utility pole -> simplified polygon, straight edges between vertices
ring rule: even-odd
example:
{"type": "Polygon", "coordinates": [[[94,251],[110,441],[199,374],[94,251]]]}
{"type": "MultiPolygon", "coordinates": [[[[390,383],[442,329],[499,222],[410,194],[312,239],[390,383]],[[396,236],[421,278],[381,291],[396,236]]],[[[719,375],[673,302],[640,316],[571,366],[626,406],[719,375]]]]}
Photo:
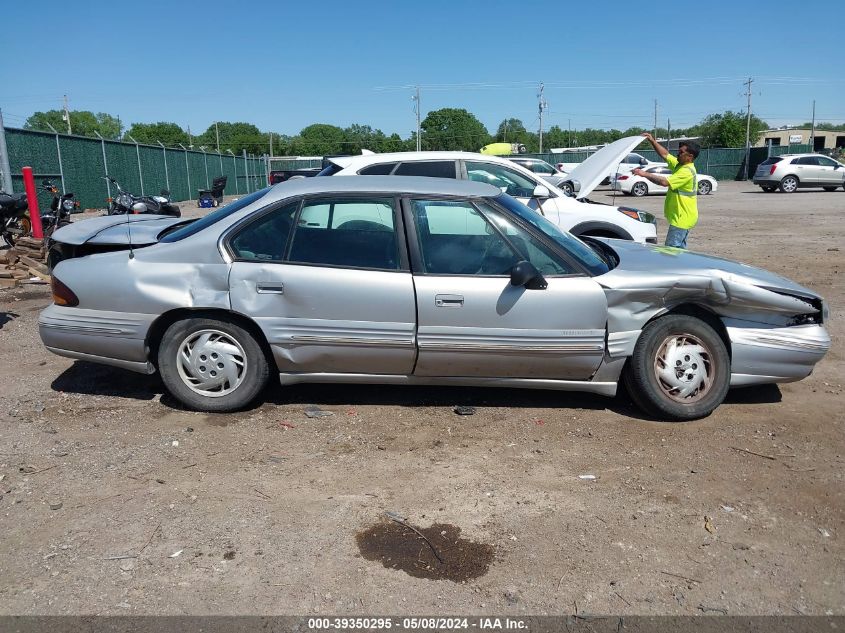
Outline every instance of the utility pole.
{"type": "Polygon", "coordinates": [[[571,123],[571,119],[568,119],[568,147],[572,148],[572,142],[571,123]]]}
{"type": "Polygon", "coordinates": [[[746,94],[747,98],[747,112],[746,135],[746,152],[744,168],[744,180],[748,179],[750,152],[750,130],[751,108],[751,85],[754,81],[750,76],[747,81],[742,84],[747,86],[747,90],[746,94]]]}
{"type": "Polygon", "coordinates": [[[538,99],[539,119],[539,152],[542,153],[543,149],[543,113],[548,105],[543,96],[544,88],[544,84],[540,82],[539,87],[538,99]]]}
{"type": "Polygon", "coordinates": [[[669,148],[669,144],[671,140],[671,123],[670,119],[667,118],[667,137],[666,146],[667,150],[669,148]]]}
{"type": "Polygon", "coordinates": [[[417,152],[421,151],[420,121],[420,91],[419,86],[416,86],[415,95],[411,98],[415,103],[414,108],[416,116],[416,150],[417,152]]]}
{"type": "Polygon", "coordinates": [[[810,139],[811,151],[815,151],[814,147],[815,125],[815,100],[813,100],[812,113],[812,123],[811,134],[810,139]]]}
{"type": "Polygon", "coordinates": [[[653,135],[656,140],[657,137],[657,130],[658,108],[658,103],[657,99],[654,99],[654,116],[653,135]]]}
{"type": "Polygon", "coordinates": [[[191,131],[189,124],[187,127],[187,131],[189,138],[189,146],[188,146],[191,150],[193,149],[193,145],[191,131]]]}
{"type": "Polygon", "coordinates": [[[269,158],[273,158],[273,133],[269,131],[270,146],[269,158]]]}
{"type": "Polygon", "coordinates": [[[68,105],[67,95],[64,95],[64,117],[67,123],[67,132],[69,135],[72,133],[70,117],[68,105]]]}
{"type": "Polygon", "coordinates": [[[218,154],[220,153],[219,134],[218,122],[215,121],[216,141],[216,149],[218,154]]]}

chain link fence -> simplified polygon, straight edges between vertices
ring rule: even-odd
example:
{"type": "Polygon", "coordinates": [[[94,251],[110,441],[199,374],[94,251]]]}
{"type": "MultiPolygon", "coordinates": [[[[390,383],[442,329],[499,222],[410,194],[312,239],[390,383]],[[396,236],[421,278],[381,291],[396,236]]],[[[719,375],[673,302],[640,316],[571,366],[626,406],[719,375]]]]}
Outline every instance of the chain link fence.
{"type": "MultiPolygon", "coordinates": [[[[115,194],[115,188],[103,178],[108,175],[116,179],[124,189],[138,195],[158,195],[163,188],[169,190],[174,201],[197,199],[197,190],[209,188],[215,176],[227,176],[225,195],[246,194],[267,186],[267,159],[263,156],[225,154],[151,145],[131,143],[6,127],[4,131],[9,160],[13,191],[23,192],[22,166],[33,167],[37,185],[42,179],[49,178],[63,191],[72,191],[82,208],[105,208],[109,197],[115,194]]],[[[38,200],[42,208],[50,203],[50,195],[40,191],[38,200]]]]}

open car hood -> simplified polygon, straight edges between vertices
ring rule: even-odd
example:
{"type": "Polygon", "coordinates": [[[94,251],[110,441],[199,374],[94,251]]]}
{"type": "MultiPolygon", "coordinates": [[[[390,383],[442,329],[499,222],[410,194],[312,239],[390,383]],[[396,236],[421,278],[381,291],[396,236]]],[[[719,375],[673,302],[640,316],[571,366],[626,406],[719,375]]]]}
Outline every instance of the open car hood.
{"type": "Polygon", "coordinates": [[[98,217],[72,223],[54,232],[50,239],[56,242],[73,245],[79,245],[87,243],[105,245],[127,245],[131,242],[132,246],[144,246],[156,243],[161,232],[165,229],[177,224],[190,222],[190,220],[163,215],[145,215],[115,215],[98,217]]]}
{"type": "Polygon", "coordinates": [[[619,164],[634,148],[644,141],[644,136],[633,136],[623,138],[613,142],[594,153],[568,173],[565,181],[577,181],[581,186],[575,194],[575,198],[581,199],[589,195],[601,181],[615,173],[619,164]]]}

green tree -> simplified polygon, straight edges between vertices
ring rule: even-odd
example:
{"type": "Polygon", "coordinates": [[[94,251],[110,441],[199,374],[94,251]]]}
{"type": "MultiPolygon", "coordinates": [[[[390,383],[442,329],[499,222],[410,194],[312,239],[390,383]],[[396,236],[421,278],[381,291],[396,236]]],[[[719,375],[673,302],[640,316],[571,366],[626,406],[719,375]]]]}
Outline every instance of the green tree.
{"type": "Polygon", "coordinates": [[[154,145],[160,142],[167,146],[171,147],[176,146],[180,143],[187,146],[189,142],[188,133],[177,124],[168,122],[160,122],[156,123],[133,123],[127,132],[127,134],[135,139],[140,143],[150,144],[154,145]]]}
{"type": "Polygon", "coordinates": [[[492,139],[484,125],[473,115],[464,109],[444,108],[429,113],[421,123],[422,148],[426,150],[454,150],[477,151],[485,145],[490,143],[492,139]]]}
{"type": "Polygon", "coordinates": [[[194,145],[203,145],[210,151],[216,151],[217,145],[217,136],[219,132],[219,146],[222,154],[228,148],[236,154],[240,154],[244,150],[252,154],[261,154],[269,152],[269,136],[263,133],[253,124],[242,122],[218,122],[209,126],[207,130],[194,139],[194,145]]]}
{"type": "MultiPolygon", "coordinates": [[[[108,139],[118,139],[123,131],[119,119],[106,113],[94,113],[90,111],[70,111],[71,132],[75,135],[96,137],[95,131],[108,139]]],[[[36,112],[27,119],[24,125],[25,129],[41,130],[51,132],[50,125],[60,133],[67,133],[67,123],[64,118],[64,110],[51,110],[44,112],[36,112]]]]}
{"type": "Polygon", "coordinates": [[[519,138],[526,135],[527,131],[522,121],[516,118],[510,118],[503,120],[499,125],[495,137],[495,142],[524,142],[519,138]]]}
{"type": "Polygon", "coordinates": [[[346,134],[342,128],[327,124],[313,124],[301,130],[299,134],[291,140],[290,150],[293,155],[308,156],[320,156],[334,154],[347,153],[345,148],[346,134]]]}
{"type": "MultiPolygon", "coordinates": [[[[746,138],[746,115],[740,112],[727,111],[721,114],[717,113],[709,115],[703,119],[697,127],[698,135],[702,137],[702,145],[709,147],[744,147],[746,138]]],[[[767,123],[752,114],[750,122],[750,141],[753,146],[761,133],[770,127],[767,123]]]]}

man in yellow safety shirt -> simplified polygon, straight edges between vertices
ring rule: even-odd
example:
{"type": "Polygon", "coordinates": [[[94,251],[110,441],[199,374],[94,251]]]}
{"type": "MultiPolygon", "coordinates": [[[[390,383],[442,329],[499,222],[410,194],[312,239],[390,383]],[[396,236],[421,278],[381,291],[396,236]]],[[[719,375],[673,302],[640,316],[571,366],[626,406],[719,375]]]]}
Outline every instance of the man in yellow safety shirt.
{"type": "Polygon", "coordinates": [[[694,227],[698,220],[697,197],[697,173],[693,162],[700,152],[700,146],[692,141],[681,141],[677,157],[673,156],[648,133],[642,135],[650,142],[654,149],[673,171],[669,177],[646,172],[641,169],[634,169],[632,173],[664,187],[668,188],[664,205],[664,214],[669,224],[665,245],[680,248],[686,248],[689,231],[694,227]]]}

